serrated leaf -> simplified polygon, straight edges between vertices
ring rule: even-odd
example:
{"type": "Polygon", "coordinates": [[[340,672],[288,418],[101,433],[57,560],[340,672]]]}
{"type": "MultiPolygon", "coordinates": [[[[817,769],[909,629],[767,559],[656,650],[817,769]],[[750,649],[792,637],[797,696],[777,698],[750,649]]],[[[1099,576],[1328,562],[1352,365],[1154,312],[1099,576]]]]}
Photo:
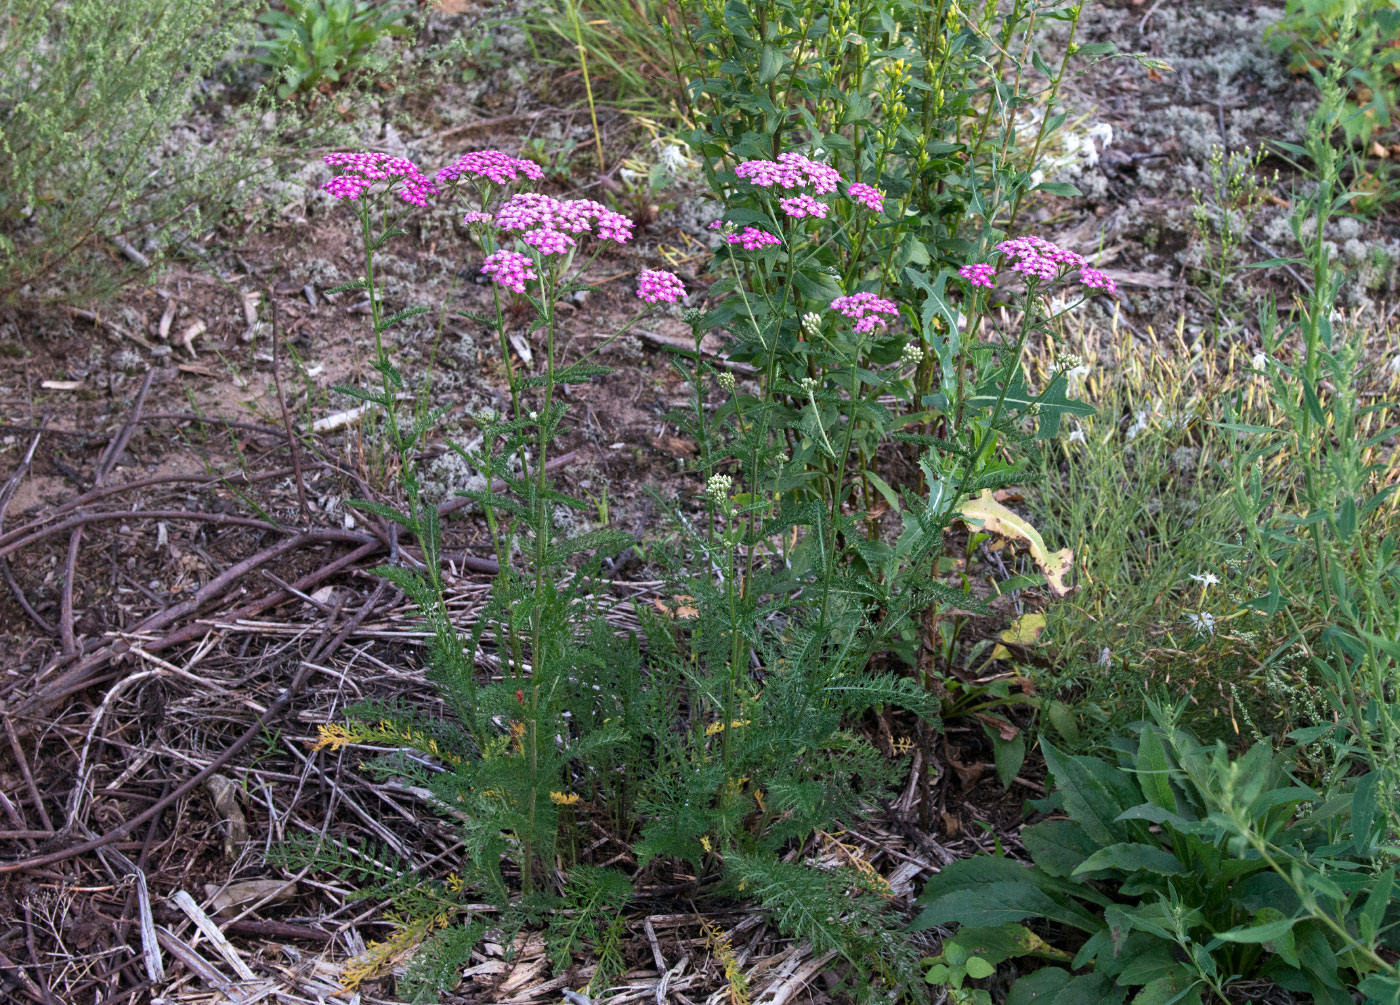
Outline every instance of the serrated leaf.
{"type": "Polygon", "coordinates": [[[382,319],[376,327],[376,332],[381,333],[393,326],[409,318],[423,314],[428,313],[429,308],[425,306],[416,306],[404,308],[382,319]]]}

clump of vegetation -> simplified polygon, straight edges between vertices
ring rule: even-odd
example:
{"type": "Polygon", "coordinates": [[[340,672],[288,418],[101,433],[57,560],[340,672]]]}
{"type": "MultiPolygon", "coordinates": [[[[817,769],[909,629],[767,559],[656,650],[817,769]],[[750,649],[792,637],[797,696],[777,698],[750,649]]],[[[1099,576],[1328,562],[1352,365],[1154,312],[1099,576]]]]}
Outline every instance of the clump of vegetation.
{"type": "Polygon", "coordinates": [[[190,113],[205,79],[249,35],[256,6],[252,0],[135,1],[115,4],[94,0],[55,4],[41,0],[10,0],[1,7],[0,57],[6,68],[0,80],[0,295],[103,292],[133,268],[147,268],[168,246],[195,232],[233,199],[240,182],[263,170],[248,149],[222,147],[217,158],[165,148],[173,128],[190,113]]]}
{"type": "Polygon", "coordinates": [[[412,30],[404,23],[412,9],[399,3],[372,3],[361,0],[282,0],[285,9],[273,8],[264,12],[260,19],[268,34],[255,44],[256,59],[277,73],[279,95],[285,98],[315,90],[327,90],[349,73],[376,66],[374,51],[382,38],[409,34],[412,30]]]}
{"type": "Polygon", "coordinates": [[[1325,76],[1330,69],[1341,66],[1347,102],[1339,125],[1347,139],[1365,145],[1392,132],[1400,94],[1400,5],[1396,0],[1287,0],[1282,18],[1269,30],[1269,43],[1278,51],[1289,51],[1294,72],[1325,76]]]}

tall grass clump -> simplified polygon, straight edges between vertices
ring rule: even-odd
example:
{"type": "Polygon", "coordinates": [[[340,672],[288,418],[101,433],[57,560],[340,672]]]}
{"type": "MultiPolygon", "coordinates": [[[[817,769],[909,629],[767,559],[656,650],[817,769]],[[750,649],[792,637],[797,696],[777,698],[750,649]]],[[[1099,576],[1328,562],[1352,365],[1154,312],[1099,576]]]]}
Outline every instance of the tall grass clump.
{"type": "Polygon", "coordinates": [[[1396,747],[1400,565],[1395,553],[1400,532],[1397,385],[1393,337],[1368,318],[1338,311],[1338,297],[1350,277],[1336,266],[1324,237],[1329,220],[1347,212],[1358,195],[1341,182],[1350,165],[1343,127],[1349,115],[1344,61],[1317,75],[1322,98],[1300,145],[1279,145],[1300,173],[1290,221],[1296,244],[1292,257],[1254,264],[1300,271],[1304,282],[1291,303],[1263,303],[1253,323],[1255,345],[1214,348],[1177,337],[1144,346],[1120,337],[1103,353],[1086,337],[1084,377],[1100,412],[1071,431],[1043,470],[1046,488],[1035,496],[1042,523],[1081,547],[1080,590],[1073,602],[1051,613],[1049,637],[1064,658],[1057,682],[1102,714],[1088,717],[1118,727],[1138,713],[1143,692],[1191,700],[1184,714],[1196,729],[1235,741],[1287,735],[1306,738],[1307,770],[1329,785],[1375,785],[1395,834],[1396,747]]]}

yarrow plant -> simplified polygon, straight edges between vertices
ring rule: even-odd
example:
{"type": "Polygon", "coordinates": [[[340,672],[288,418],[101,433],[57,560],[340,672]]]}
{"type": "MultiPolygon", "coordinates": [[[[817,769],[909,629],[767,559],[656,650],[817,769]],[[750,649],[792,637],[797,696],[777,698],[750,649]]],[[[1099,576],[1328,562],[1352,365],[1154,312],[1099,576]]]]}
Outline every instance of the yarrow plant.
{"type": "MultiPolygon", "coordinates": [[[[675,521],[707,561],[674,565],[675,595],[697,597],[694,631],[677,631],[683,606],[642,622],[647,644],[620,638],[603,616],[602,560],[632,543],[608,527],[564,537],[560,508],[587,508],[555,487],[548,475],[551,449],[567,414],[558,389],[606,373],[590,359],[649,312],[683,302],[687,286],[674,272],[644,268],[635,279],[641,312],[579,357],[560,359],[560,303],[586,286],[580,280],[598,253],[630,242],[633,221],[597,203],[508,188],[535,179],[528,168],[496,155],[462,159],[431,183],[418,169],[374,156],[335,158],[357,180],[336,186],[361,217],[366,277],[348,286],[369,293],[383,386],[343,391],[383,408],[406,508],[363,500],[355,505],[410,535],[380,572],[416,603],[429,631],[428,668],[453,718],[450,724],[375,705],[321,731],[323,749],[362,744],[415,749],[422,757],[388,756],[373,769],[411,779],[444,807],[467,852],[451,885],[425,879],[384,891],[423,934],[438,931],[443,915],[465,914],[464,924],[443,928],[422,955],[446,988],[485,928],[470,905],[488,896],[497,907],[488,924],[506,929],[543,925],[557,967],[567,966],[582,930],[615,931],[632,889],[625,873],[589,862],[578,836],[599,827],[634,849],[638,866],[659,858],[722,877],[724,892],[752,891],[795,934],[850,961],[860,983],[896,983],[908,950],[878,918],[885,904],[854,871],[824,872],[781,860],[785,849],[861,810],[860,799],[885,783],[890,763],[843,732],[846,718],[877,705],[927,712],[931,703],[913,682],[888,674],[866,677],[864,669],[902,619],[876,627],[837,604],[793,608],[780,631],[758,612],[774,570],[754,568],[766,546],[754,522],[769,512],[769,454],[747,466],[729,461],[771,439],[773,411],[723,370],[715,380],[733,411],[719,415],[725,437],[744,436],[736,452],[710,435],[700,336],[714,320],[693,307],[684,316],[698,337],[695,351],[678,357],[698,386],[693,424],[701,451],[693,500],[705,514],[675,521]],[[496,316],[460,312],[468,321],[496,329],[505,361],[510,360],[508,299],[533,309],[537,342],[529,375],[510,369],[511,411],[475,415],[477,436],[469,446],[449,445],[481,478],[484,486],[463,493],[483,514],[499,570],[490,598],[463,639],[445,601],[439,508],[420,499],[414,464],[434,412],[401,429],[393,412],[402,382],[379,334],[420,307],[382,317],[373,259],[420,196],[455,196],[463,186],[473,202],[461,219],[482,246],[481,274],[489,280],[496,316]],[[846,639],[839,659],[823,652],[834,631],[846,639]],[[755,660],[771,669],[759,680],[749,672],[755,660]]],[[[815,313],[841,297],[837,290],[812,305],[811,337],[822,380],[799,372],[808,412],[830,458],[834,483],[857,444],[857,423],[839,423],[830,403],[843,394],[859,406],[866,365],[880,365],[890,381],[910,357],[903,336],[886,336],[884,324],[899,310],[868,290],[842,301],[852,325],[836,326],[815,313]]],[[[782,254],[788,235],[771,217],[735,242],[755,259],[782,254]]],[[[780,162],[811,190],[840,201],[838,178],[804,157],[780,162]]],[[[305,848],[300,861],[363,878],[349,863],[368,860],[345,848],[305,848]]],[[[817,549],[821,566],[836,569],[834,537],[817,549]]],[[[772,368],[763,379],[770,393],[781,374],[772,368]]],[[[801,595],[812,587],[801,571],[794,584],[801,595]]],[[[615,972],[600,958],[599,983],[615,972]]]]}

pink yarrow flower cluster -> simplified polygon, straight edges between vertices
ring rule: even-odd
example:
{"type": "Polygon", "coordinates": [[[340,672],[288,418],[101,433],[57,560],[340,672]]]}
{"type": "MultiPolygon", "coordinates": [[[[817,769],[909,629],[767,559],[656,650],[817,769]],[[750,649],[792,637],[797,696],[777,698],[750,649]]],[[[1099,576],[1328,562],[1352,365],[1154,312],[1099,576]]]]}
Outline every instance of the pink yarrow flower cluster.
{"type": "Polygon", "coordinates": [[[883,202],[884,194],[879,190],[865,183],[856,182],[849,185],[847,189],[848,196],[861,205],[874,212],[881,212],[883,208],[883,202]]]}
{"type": "Polygon", "coordinates": [[[532,161],[512,156],[498,150],[469,151],[435,173],[437,182],[443,185],[450,184],[465,176],[481,178],[499,185],[507,185],[521,178],[538,181],[543,178],[543,170],[532,161]]]}
{"type": "Polygon", "coordinates": [[[836,298],[829,306],[846,317],[855,321],[854,329],[856,333],[865,334],[878,329],[885,329],[887,322],[880,315],[898,316],[899,312],[898,306],[891,301],[877,297],[873,292],[866,291],[836,298]]]}
{"type": "MultiPolygon", "coordinates": [[[[1030,279],[1048,282],[1060,277],[1070,269],[1078,269],[1078,281],[1086,288],[1116,294],[1116,283],[1103,272],[1088,266],[1084,257],[1036,235],[999,242],[996,249],[1009,264],[1009,270],[1030,279]]],[[[978,263],[959,268],[959,274],[973,286],[991,288],[998,270],[996,266],[985,263],[978,263]]]]}
{"type": "Polygon", "coordinates": [[[766,247],[782,244],[780,238],[766,231],[750,226],[745,226],[742,231],[725,235],[724,240],[730,244],[737,244],[747,251],[756,251],[766,247]]]}
{"type": "Polygon", "coordinates": [[[518,293],[525,293],[525,283],[537,280],[538,276],[533,267],[533,261],[528,255],[508,250],[499,250],[486,257],[481,266],[482,273],[488,276],[496,283],[518,293]]]}
{"type": "Polygon", "coordinates": [[[674,303],[685,296],[686,292],[683,282],[673,273],[662,270],[644,270],[637,276],[637,297],[649,303],[674,303]]]}
{"type": "Polygon", "coordinates": [[[330,167],[340,169],[343,173],[333,178],[321,187],[330,195],[339,199],[357,199],[379,182],[399,183],[398,192],[401,201],[424,208],[429,198],[439,193],[437,187],[408,159],[378,152],[362,152],[339,152],[326,155],[323,161],[330,167]]]}
{"type": "Polygon", "coordinates": [[[821,195],[836,192],[841,182],[841,176],[835,169],[807,158],[793,151],[778,156],[777,160],[751,160],[742,162],[734,169],[737,176],[758,187],[779,187],[789,190],[811,187],[816,194],[821,195]]]}
{"type": "Polygon", "coordinates": [[[965,266],[959,269],[959,275],[974,287],[981,286],[989,289],[993,288],[996,269],[992,264],[978,263],[965,266]]]}
{"type": "Polygon", "coordinates": [[[803,193],[793,197],[787,197],[779,200],[779,205],[790,218],[799,219],[807,217],[824,218],[828,215],[829,209],[826,205],[807,193],[803,193]]]}
{"type": "Polygon", "coordinates": [[[518,193],[510,198],[496,213],[495,221],[498,228],[506,232],[519,231],[523,240],[544,254],[562,253],[575,246],[574,236],[591,233],[598,238],[624,244],[631,239],[633,223],[630,219],[591,200],[560,200],[537,193],[518,193]]]}

